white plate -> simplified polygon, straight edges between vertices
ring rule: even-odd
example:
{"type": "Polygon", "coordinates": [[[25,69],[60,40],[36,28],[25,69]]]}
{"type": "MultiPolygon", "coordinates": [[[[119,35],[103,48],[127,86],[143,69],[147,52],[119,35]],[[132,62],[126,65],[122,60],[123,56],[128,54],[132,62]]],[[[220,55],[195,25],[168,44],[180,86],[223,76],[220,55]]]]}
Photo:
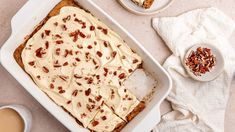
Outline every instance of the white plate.
{"type": "Polygon", "coordinates": [[[220,51],[214,46],[210,44],[198,44],[196,45],[195,45],[189,49],[185,55],[183,62],[185,68],[189,75],[194,79],[200,81],[209,81],[213,80],[220,75],[221,71],[222,72],[224,68],[224,59],[220,51]],[[212,54],[214,55],[216,59],[216,63],[214,67],[212,67],[212,68],[209,72],[205,72],[207,73],[200,75],[202,76],[197,76],[192,73],[189,68],[186,64],[185,62],[187,57],[188,57],[192,50],[193,51],[197,51],[195,50],[199,47],[207,48],[211,49],[212,54]]]}
{"type": "MultiPolygon", "coordinates": [[[[80,131],[78,132],[90,131],[85,129],[76,122],[73,117],[66,112],[59,106],[54,103],[46,94],[41,91],[38,87],[32,80],[28,74],[17,64],[13,56],[15,49],[24,41],[24,37],[31,33],[34,29],[47,15],[60,0],[29,0],[17,13],[12,19],[11,23],[12,29],[12,34],[6,42],[1,49],[0,56],[0,60],[3,66],[24,88],[45,108],[56,118],[65,126],[71,131],[80,131]]],[[[114,30],[125,40],[128,45],[142,57],[144,62],[143,67],[146,71],[152,75],[158,82],[157,91],[153,96],[151,101],[147,104],[145,109],[135,117],[132,121],[128,123],[122,131],[124,132],[141,131],[149,131],[159,122],[161,118],[160,113],[160,105],[169,93],[172,85],[172,81],[170,77],[167,73],[162,67],[146,50],[138,41],[112,18],[93,2],[93,0],[76,0],[82,8],[89,10],[92,14],[114,30]]]]}
{"type": "Polygon", "coordinates": [[[118,0],[121,5],[126,9],[131,12],[135,14],[142,15],[151,15],[156,14],[164,10],[169,7],[174,0],[154,0],[153,4],[152,5],[149,9],[145,9],[137,5],[130,0],[118,0]]]}

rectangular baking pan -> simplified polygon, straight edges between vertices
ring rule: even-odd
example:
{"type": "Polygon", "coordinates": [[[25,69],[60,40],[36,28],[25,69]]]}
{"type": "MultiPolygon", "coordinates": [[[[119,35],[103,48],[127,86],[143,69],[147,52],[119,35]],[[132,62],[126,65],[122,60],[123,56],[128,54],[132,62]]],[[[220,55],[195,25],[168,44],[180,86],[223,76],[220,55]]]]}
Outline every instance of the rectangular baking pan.
{"type": "MultiPolygon", "coordinates": [[[[70,130],[73,131],[89,131],[86,129],[81,127],[74,119],[74,118],[64,111],[61,107],[56,105],[51,99],[38,88],[27,73],[18,65],[14,59],[13,54],[14,50],[24,41],[24,37],[28,35],[33,32],[35,28],[47,15],[60,0],[29,0],[16,14],[12,19],[11,23],[12,33],[10,37],[2,47],[0,53],[1,62],[4,67],[34,98],[56,118],[70,130]]],[[[138,41],[112,18],[99,7],[91,0],[77,0],[78,3],[85,9],[89,10],[92,14],[114,30],[116,32],[124,39],[129,46],[141,56],[144,62],[142,67],[156,79],[158,83],[157,88],[157,92],[153,95],[153,99],[147,104],[146,108],[131,121],[125,127],[122,131],[127,132],[143,132],[150,131],[160,120],[160,104],[166,97],[171,90],[172,82],[169,76],[166,72],[161,66],[145,49],[138,41]]]]}

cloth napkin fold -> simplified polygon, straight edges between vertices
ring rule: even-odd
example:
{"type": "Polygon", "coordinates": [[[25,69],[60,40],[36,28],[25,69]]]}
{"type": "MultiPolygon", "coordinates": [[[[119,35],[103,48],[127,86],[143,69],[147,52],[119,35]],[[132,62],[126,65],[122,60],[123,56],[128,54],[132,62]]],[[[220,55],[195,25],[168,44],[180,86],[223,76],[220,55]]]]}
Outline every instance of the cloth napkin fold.
{"type": "Polygon", "coordinates": [[[161,132],[220,132],[224,131],[224,120],[226,104],[229,96],[230,86],[235,69],[235,51],[229,43],[228,39],[232,34],[235,27],[234,21],[216,8],[212,7],[210,8],[198,9],[188,12],[177,17],[172,17],[154,18],[152,22],[154,28],[162,38],[173,53],[165,62],[163,66],[169,73],[173,80],[173,87],[171,92],[167,98],[171,103],[173,111],[168,113],[163,116],[161,122],[155,127],[154,131],[161,132]],[[212,81],[208,82],[201,82],[191,79],[187,74],[181,62],[187,50],[195,44],[199,44],[202,43],[214,44],[221,52],[225,60],[225,65],[224,70],[219,77],[212,81]]]}

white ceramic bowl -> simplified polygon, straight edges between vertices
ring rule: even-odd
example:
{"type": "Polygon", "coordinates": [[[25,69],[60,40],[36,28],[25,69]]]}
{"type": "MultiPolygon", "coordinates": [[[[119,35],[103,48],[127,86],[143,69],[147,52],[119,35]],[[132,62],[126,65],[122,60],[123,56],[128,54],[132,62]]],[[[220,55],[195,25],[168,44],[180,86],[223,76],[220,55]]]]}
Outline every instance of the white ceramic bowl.
{"type": "Polygon", "coordinates": [[[20,105],[16,105],[15,104],[11,105],[8,105],[2,106],[1,105],[0,110],[3,109],[7,108],[15,110],[21,117],[23,119],[24,125],[24,132],[30,132],[31,125],[32,121],[32,117],[31,112],[25,107],[20,105]]]}
{"type": "Polygon", "coordinates": [[[126,9],[131,12],[138,15],[151,15],[156,14],[164,10],[170,6],[173,2],[175,0],[154,0],[154,1],[150,8],[149,9],[145,9],[137,5],[130,0],[118,0],[121,5],[126,9]]]}
{"type": "Polygon", "coordinates": [[[189,49],[185,55],[183,62],[182,62],[184,66],[190,77],[191,77],[196,80],[201,81],[209,81],[213,80],[220,75],[221,71],[222,72],[224,68],[224,59],[219,49],[217,49],[214,45],[208,44],[197,44],[195,45],[189,49]],[[187,63],[185,63],[188,56],[190,55],[191,51],[196,51],[198,47],[208,48],[211,49],[212,54],[215,56],[216,60],[215,66],[213,67],[212,68],[209,72],[205,72],[207,73],[200,75],[202,76],[198,76],[194,75],[192,71],[190,71],[190,68],[185,64],[187,63]]]}

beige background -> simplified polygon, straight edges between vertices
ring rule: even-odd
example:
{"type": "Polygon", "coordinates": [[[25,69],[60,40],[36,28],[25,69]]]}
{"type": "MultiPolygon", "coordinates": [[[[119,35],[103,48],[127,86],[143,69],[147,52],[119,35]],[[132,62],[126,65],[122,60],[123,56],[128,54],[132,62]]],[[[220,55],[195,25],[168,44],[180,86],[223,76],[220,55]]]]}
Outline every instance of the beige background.
{"type": "MultiPolygon", "coordinates": [[[[145,48],[162,64],[167,57],[171,54],[169,50],[151,27],[151,18],[155,16],[155,17],[164,16],[174,16],[186,11],[197,8],[213,6],[217,7],[223,11],[235,20],[235,0],[175,0],[173,4],[166,10],[156,15],[148,16],[139,16],[132,14],[128,12],[124,9],[114,0],[94,0],[98,5],[102,7],[105,11],[115,19],[125,28],[144,45],[145,48]]],[[[32,132],[62,132],[69,131],[50,114],[29,94],[24,89],[21,85],[0,66],[0,105],[16,103],[14,104],[23,104],[31,110],[33,115],[33,119],[32,132]]],[[[10,22],[12,17],[24,4],[28,0],[0,0],[0,45],[2,45],[8,38],[11,33],[10,22]]],[[[233,132],[235,128],[235,78],[232,84],[229,101],[227,105],[225,123],[225,132],[233,132]]],[[[165,113],[170,110],[169,104],[165,101],[161,107],[161,112],[165,113]]],[[[231,42],[234,46],[235,38],[235,32],[231,38],[231,42]]]]}

